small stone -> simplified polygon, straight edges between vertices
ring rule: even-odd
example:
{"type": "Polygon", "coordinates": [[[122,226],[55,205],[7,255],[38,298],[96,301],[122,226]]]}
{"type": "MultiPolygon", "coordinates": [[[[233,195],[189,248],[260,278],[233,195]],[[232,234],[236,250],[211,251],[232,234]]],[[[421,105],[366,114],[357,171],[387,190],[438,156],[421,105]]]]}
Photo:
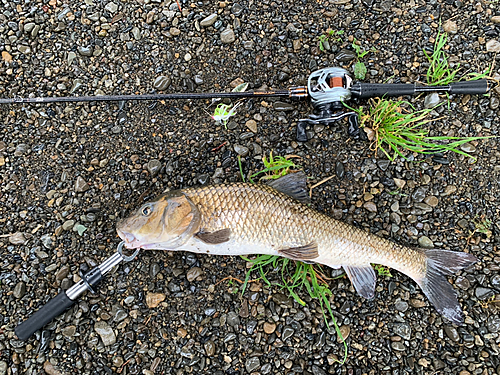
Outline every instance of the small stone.
{"type": "Polygon", "coordinates": [[[342,179],[345,175],[345,168],[343,163],[339,161],[337,161],[335,165],[335,169],[336,175],[339,179],[342,179]]]}
{"type": "Polygon", "coordinates": [[[405,351],[405,347],[403,343],[401,342],[392,342],[391,345],[392,349],[396,351],[401,351],[399,352],[405,351]]]}
{"type": "Polygon", "coordinates": [[[377,212],[377,207],[374,202],[368,201],[363,204],[363,207],[370,212],[377,212]]]}
{"type": "Polygon", "coordinates": [[[181,327],[177,331],[177,336],[179,337],[184,338],[186,337],[188,333],[187,330],[181,327]]]}
{"type": "Polygon", "coordinates": [[[4,61],[9,63],[12,62],[12,56],[6,51],[2,51],[2,58],[4,61]]]}
{"type": "Polygon", "coordinates": [[[203,27],[207,27],[211,26],[216,22],[217,18],[217,13],[216,15],[215,13],[208,16],[201,21],[200,22],[200,26],[203,27]]]}
{"type": "Polygon", "coordinates": [[[46,375],[62,375],[62,373],[51,363],[48,360],[44,362],[43,367],[44,371],[48,374],[46,375]]]}
{"type": "Polygon", "coordinates": [[[170,78],[169,78],[165,76],[160,76],[156,78],[153,84],[153,87],[157,90],[161,91],[164,90],[169,87],[171,82],[170,78]]]}
{"type": "Polygon", "coordinates": [[[78,53],[79,53],[83,56],[88,56],[88,57],[92,56],[93,51],[92,50],[91,48],[87,47],[79,46],[77,49],[78,53]]]}
{"type": "Polygon", "coordinates": [[[231,12],[231,13],[237,17],[239,17],[243,11],[244,9],[240,4],[236,3],[232,5],[231,12]]]}
{"type": "Polygon", "coordinates": [[[7,363],[4,361],[0,361],[0,375],[6,375],[7,371],[7,363]]]}
{"type": "Polygon", "coordinates": [[[467,153],[474,153],[476,150],[475,146],[470,143],[465,143],[460,146],[461,150],[467,153]]]}
{"type": "Polygon", "coordinates": [[[74,188],[76,192],[84,192],[88,190],[89,188],[89,186],[85,180],[80,176],[78,176],[75,182],[74,188]]]}
{"type": "Polygon", "coordinates": [[[292,336],[295,332],[291,327],[287,326],[285,326],[283,330],[281,338],[283,342],[284,341],[285,341],[292,336]]]}
{"type": "Polygon", "coordinates": [[[344,325],[339,328],[341,335],[342,336],[338,335],[337,338],[337,342],[340,343],[344,342],[349,336],[350,334],[351,329],[350,326],[344,325]]]}
{"type": "Polygon", "coordinates": [[[447,196],[452,194],[456,192],[457,191],[457,187],[453,185],[447,185],[443,193],[441,193],[441,196],[447,196]]]}
{"type": "Polygon", "coordinates": [[[24,282],[20,281],[21,282],[18,282],[14,288],[13,292],[13,296],[17,299],[19,299],[23,297],[26,291],[26,286],[24,282]]]}
{"type": "Polygon", "coordinates": [[[160,303],[164,301],[166,297],[166,295],[161,293],[152,293],[148,292],[146,296],[146,303],[149,308],[153,308],[157,307],[160,303]]]}
{"type": "Polygon", "coordinates": [[[96,322],[94,326],[95,331],[99,334],[103,342],[104,346],[108,346],[112,345],[116,343],[116,337],[114,332],[107,322],[106,322],[102,320],[97,322],[96,322]]]}
{"type": "Polygon", "coordinates": [[[192,267],[187,273],[186,277],[189,282],[191,282],[203,274],[203,271],[198,267],[192,267]]]}
{"type": "Polygon", "coordinates": [[[27,243],[27,240],[23,232],[17,232],[9,236],[9,242],[14,245],[22,245],[27,243]]]}
{"type": "Polygon", "coordinates": [[[226,321],[228,325],[234,327],[239,325],[240,323],[240,318],[238,314],[236,312],[232,311],[227,314],[227,318],[226,321]]]}
{"type": "Polygon", "coordinates": [[[275,331],[276,327],[276,325],[275,323],[271,323],[265,322],[264,325],[264,332],[267,334],[271,334],[275,331]]]}
{"type": "Polygon", "coordinates": [[[249,151],[250,150],[246,147],[241,145],[236,144],[233,146],[236,153],[241,156],[245,156],[248,155],[249,151]]]}
{"type": "Polygon", "coordinates": [[[75,59],[77,55],[73,52],[69,52],[67,57],[67,61],[68,65],[71,65],[74,60],[75,59]]]}
{"type": "Polygon", "coordinates": [[[64,222],[62,226],[62,229],[66,231],[71,229],[73,228],[75,224],[75,220],[68,220],[64,222]]]}
{"type": "Polygon", "coordinates": [[[410,340],[411,336],[411,328],[409,324],[407,323],[399,323],[394,325],[393,330],[395,334],[401,337],[406,340],[410,340]]]}
{"type": "Polygon", "coordinates": [[[486,48],[487,52],[500,52],[500,42],[496,41],[498,40],[489,40],[486,44],[486,48]]]}
{"type": "Polygon", "coordinates": [[[62,266],[56,274],[55,276],[56,280],[61,281],[68,276],[69,272],[70,271],[69,266],[65,265],[63,266],[62,266]]]}
{"type": "Polygon", "coordinates": [[[492,22],[495,23],[500,23],[500,16],[493,16],[491,19],[492,22]]]}
{"type": "Polygon", "coordinates": [[[485,300],[489,298],[494,295],[494,291],[492,289],[488,288],[481,287],[477,287],[475,291],[475,294],[477,298],[481,300],[485,300]]]}
{"type": "Polygon", "coordinates": [[[398,188],[403,189],[406,183],[407,182],[401,179],[395,178],[394,177],[394,182],[398,188]]]}
{"type": "Polygon", "coordinates": [[[234,42],[236,38],[233,30],[229,28],[226,28],[220,35],[221,41],[226,44],[229,44],[234,42]]]}
{"type": "Polygon", "coordinates": [[[432,207],[436,207],[438,204],[439,203],[438,198],[437,198],[434,196],[429,196],[424,199],[424,201],[425,203],[432,207]]]}
{"type": "Polygon", "coordinates": [[[410,304],[412,307],[417,308],[425,307],[426,305],[425,301],[423,301],[419,299],[410,299],[410,304]]]}
{"type": "Polygon", "coordinates": [[[491,315],[486,322],[486,327],[490,333],[496,333],[500,331],[500,316],[496,315],[491,315]]]}
{"type": "Polygon", "coordinates": [[[159,172],[162,166],[162,164],[159,160],[153,159],[148,162],[147,167],[148,172],[150,173],[152,177],[155,177],[159,172]]]}
{"type": "Polygon", "coordinates": [[[169,29],[169,31],[172,36],[176,36],[180,35],[181,31],[180,29],[173,27],[169,29]]]}
{"type": "Polygon", "coordinates": [[[204,345],[205,352],[207,356],[214,356],[214,355],[216,351],[216,347],[213,341],[212,340],[208,340],[204,345]]]}
{"type": "Polygon", "coordinates": [[[450,19],[448,19],[443,25],[443,30],[447,33],[456,34],[458,30],[458,27],[456,22],[450,19]]]}
{"type": "Polygon", "coordinates": [[[401,312],[406,312],[408,310],[408,306],[409,307],[407,302],[402,300],[398,300],[397,302],[396,300],[395,306],[396,310],[400,311],[401,312]]]}
{"type": "Polygon", "coordinates": [[[76,331],[76,326],[72,325],[65,327],[61,330],[61,332],[62,334],[67,337],[72,337],[75,335],[76,331]]]}
{"type": "Polygon", "coordinates": [[[273,105],[274,110],[279,111],[285,111],[283,112],[291,111],[295,110],[295,106],[291,105],[293,104],[278,101],[276,102],[274,102],[273,105]]]}
{"type": "Polygon", "coordinates": [[[434,108],[435,106],[439,104],[440,99],[438,94],[436,93],[430,93],[432,94],[427,95],[424,100],[424,107],[427,109],[434,108]]]}
{"type": "Polygon", "coordinates": [[[347,62],[356,58],[357,58],[357,56],[355,52],[350,50],[344,49],[343,49],[337,54],[336,58],[338,61],[342,63],[347,62]]]}
{"type": "Polygon", "coordinates": [[[252,120],[248,120],[245,124],[253,133],[257,133],[257,123],[256,121],[251,119],[252,120]]]}
{"type": "Polygon", "coordinates": [[[184,57],[184,60],[187,62],[191,60],[192,56],[190,53],[186,53],[184,57]]]}
{"type": "Polygon", "coordinates": [[[105,10],[109,11],[111,13],[115,13],[118,9],[118,5],[112,2],[110,2],[105,6],[105,10]]]}
{"type": "Polygon", "coordinates": [[[490,109],[495,110],[500,106],[500,100],[495,96],[491,96],[490,99],[490,105],[489,103],[490,109]]]}
{"type": "Polygon", "coordinates": [[[432,240],[431,240],[426,236],[422,236],[418,238],[418,242],[421,247],[424,248],[430,249],[434,247],[432,240]]]}
{"type": "Polygon", "coordinates": [[[456,328],[448,326],[446,326],[445,325],[444,330],[447,335],[452,341],[456,342],[460,341],[460,337],[456,328]]]}
{"type": "Polygon", "coordinates": [[[247,359],[245,363],[245,367],[248,373],[251,373],[260,368],[260,361],[258,357],[253,357],[248,359],[247,359]]]}

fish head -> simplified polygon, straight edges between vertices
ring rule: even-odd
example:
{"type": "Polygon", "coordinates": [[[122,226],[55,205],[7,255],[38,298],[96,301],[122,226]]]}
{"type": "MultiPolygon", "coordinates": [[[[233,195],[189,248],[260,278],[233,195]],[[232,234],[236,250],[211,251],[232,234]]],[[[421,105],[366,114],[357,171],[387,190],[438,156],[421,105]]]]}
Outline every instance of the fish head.
{"type": "Polygon", "coordinates": [[[199,231],[201,216],[196,206],[184,195],[179,190],[159,196],[156,200],[145,203],[129,217],[119,221],[117,224],[117,232],[120,237],[125,243],[125,247],[131,249],[143,248],[144,249],[156,249],[173,250],[184,244],[190,238],[199,231]]]}

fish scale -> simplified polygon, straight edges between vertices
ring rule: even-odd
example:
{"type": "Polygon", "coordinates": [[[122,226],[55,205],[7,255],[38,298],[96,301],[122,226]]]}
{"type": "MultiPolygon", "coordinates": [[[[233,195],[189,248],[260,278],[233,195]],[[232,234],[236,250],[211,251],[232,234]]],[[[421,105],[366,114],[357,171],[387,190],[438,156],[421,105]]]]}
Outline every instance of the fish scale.
{"type": "Polygon", "coordinates": [[[433,249],[428,250],[403,246],[318,212],[302,202],[307,195],[305,174],[296,173],[265,184],[235,183],[184,189],[171,192],[145,204],[131,216],[117,223],[117,232],[129,248],[180,250],[217,255],[240,255],[259,254],[280,255],[293,259],[319,263],[335,268],[343,267],[358,293],[369,300],[375,296],[376,276],[371,264],[379,264],[396,269],[410,277],[417,283],[438,311],[452,322],[459,324],[463,323],[463,314],[454,291],[446,277],[478,261],[473,255],[462,252],[433,249]]]}

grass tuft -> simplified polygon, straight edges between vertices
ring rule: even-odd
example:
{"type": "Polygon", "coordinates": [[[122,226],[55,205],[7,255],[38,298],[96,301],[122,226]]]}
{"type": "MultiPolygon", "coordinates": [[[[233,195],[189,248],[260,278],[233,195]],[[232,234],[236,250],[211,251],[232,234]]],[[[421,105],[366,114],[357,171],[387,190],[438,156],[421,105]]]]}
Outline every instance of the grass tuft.
{"type": "Polygon", "coordinates": [[[448,84],[454,81],[456,76],[460,69],[460,64],[458,64],[456,69],[452,70],[450,67],[444,48],[447,42],[448,37],[446,33],[441,33],[439,30],[436,37],[432,54],[430,54],[423,48],[423,52],[430,64],[426,74],[427,84],[431,86],[448,84]]]}
{"type": "MultiPolygon", "coordinates": [[[[289,294],[298,303],[305,307],[306,304],[299,295],[305,290],[311,298],[318,300],[323,317],[328,328],[330,328],[328,317],[331,318],[340,342],[342,342],[344,347],[344,352],[343,359],[339,363],[344,364],[347,358],[347,345],[338,326],[329,301],[329,297],[333,295],[327,283],[328,278],[323,273],[319,265],[317,270],[314,265],[292,260],[278,256],[268,255],[259,255],[254,258],[250,258],[243,256],[240,257],[252,265],[247,272],[242,288],[241,293],[242,295],[245,291],[251,276],[252,272],[256,271],[260,274],[258,279],[262,280],[269,286],[273,285],[266,276],[268,272],[275,270],[280,272],[281,279],[281,283],[275,285],[287,290],[289,294]]],[[[249,182],[254,183],[253,178],[265,173],[265,175],[259,179],[276,179],[300,168],[290,160],[293,156],[288,156],[284,157],[278,156],[274,157],[271,151],[268,159],[264,155],[263,160],[265,168],[258,172],[253,174],[248,178],[249,182]]],[[[238,159],[240,173],[244,182],[244,177],[240,159],[238,159]]]]}
{"type": "Polygon", "coordinates": [[[357,113],[360,120],[360,127],[364,128],[371,142],[371,149],[376,152],[381,151],[392,161],[399,155],[406,160],[405,152],[414,152],[422,154],[431,154],[451,151],[477,160],[473,156],[463,151],[459,147],[465,143],[481,139],[486,139],[492,137],[468,137],[428,136],[429,131],[422,126],[434,120],[426,118],[433,109],[426,109],[414,112],[410,110],[405,110],[404,106],[412,107],[410,103],[398,100],[396,101],[377,98],[369,100],[370,108],[366,113],[362,107],[356,109],[350,107],[344,103],[344,105],[357,113]]]}

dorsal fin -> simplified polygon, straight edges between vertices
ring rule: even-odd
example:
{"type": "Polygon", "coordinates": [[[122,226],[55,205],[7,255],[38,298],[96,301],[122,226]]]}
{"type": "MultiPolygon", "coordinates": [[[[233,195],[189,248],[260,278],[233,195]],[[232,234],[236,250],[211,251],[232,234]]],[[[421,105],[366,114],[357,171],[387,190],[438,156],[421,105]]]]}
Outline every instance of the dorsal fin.
{"type": "Polygon", "coordinates": [[[307,177],[302,171],[295,173],[291,173],[277,179],[266,182],[266,184],[283,193],[303,203],[309,203],[310,200],[307,189],[307,177]]]}

